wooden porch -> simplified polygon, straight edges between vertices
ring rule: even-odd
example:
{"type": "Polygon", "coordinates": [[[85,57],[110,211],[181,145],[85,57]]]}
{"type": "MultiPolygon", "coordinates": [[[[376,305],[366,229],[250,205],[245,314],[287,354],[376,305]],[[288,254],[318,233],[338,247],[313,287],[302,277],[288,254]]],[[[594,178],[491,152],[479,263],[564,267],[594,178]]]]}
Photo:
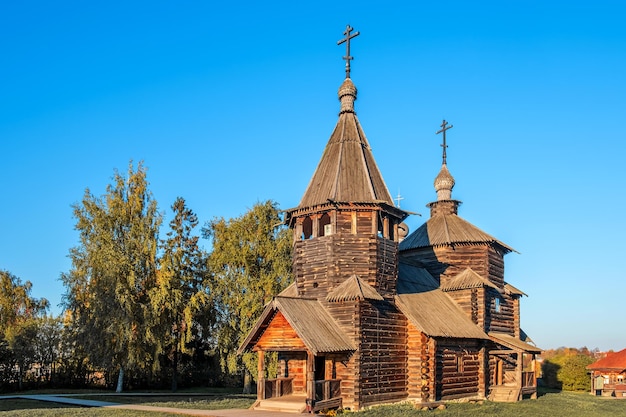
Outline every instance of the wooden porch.
{"type": "Polygon", "coordinates": [[[536,375],[534,371],[535,363],[535,355],[519,350],[515,351],[509,350],[496,350],[488,352],[495,360],[495,368],[493,374],[492,384],[489,389],[488,399],[495,402],[514,402],[522,400],[526,396],[536,400],[537,396],[537,382],[536,375]],[[510,369],[505,369],[507,363],[510,369]]]}
{"type": "Polygon", "coordinates": [[[253,407],[255,409],[298,413],[307,412],[313,412],[342,407],[341,388],[341,379],[315,379],[325,376],[325,366],[315,366],[319,359],[324,360],[324,356],[316,356],[309,352],[305,352],[306,362],[305,367],[295,375],[288,375],[286,362],[282,365],[283,375],[276,378],[265,378],[264,351],[258,351],[259,357],[257,387],[257,400],[253,407]],[[305,381],[305,389],[301,386],[294,386],[294,382],[299,381],[301,385],[303,377],[305,381]]]}

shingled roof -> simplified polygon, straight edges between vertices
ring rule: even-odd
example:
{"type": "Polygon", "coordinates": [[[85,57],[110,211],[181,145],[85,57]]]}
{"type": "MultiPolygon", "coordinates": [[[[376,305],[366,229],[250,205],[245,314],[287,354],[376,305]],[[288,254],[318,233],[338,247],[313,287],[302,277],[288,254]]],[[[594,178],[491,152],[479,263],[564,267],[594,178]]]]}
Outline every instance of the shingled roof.
{"type": "Polygon", "coordinates": [[[432,217],[425,223],[403,240],[400,245],[400,251],[419,248],[454,245],[475,244],[488,244],[498,246],[505,254],[516,250],[514,249],[478,228],[455,214],[439,214],[432,217]]]}
{"type": "Polygon", "coordinates": [[[509,348],[513,350],[520,350],[531,353],[541,353],[542,351],[540,348],[520,339],[508,334],[496,332],[489,332],[489,336],[491,340],[501,345],[509,348]]]}
{"type": "Polygon", "coordinates": [[[393,207],[393,201],[375,161],[369,144],[354,110],[354,103],[356,99],[357,91],[350,78],[346,78],[339,90],[339,99],[341,103],[341,110],[337,124],[327,144],[320,161],[301,200],[299,207],[306,207],[333,202],[368,202],[385,203],[393,207]]]}
{"type": "Polygon", "coordinates": [[[446,337],[467,338],[488,339],[487,335],[477,326],[467,316],[449,296],[439,289],[436,281],[425,269],[401,262],[399,266],[399,276],[397,286],[396,304],[400,310],[417,329],[431,337],[446,337]]]}
{"type": "Polygon", "coordinates": [[[440,287],[444,291],[449,291],[474,288],[489,287],[500,292],[499,288],[489,280],[482,277],[470,268],[467,268],[451,279],[449,283],[440,287]]]}
{"type": "Polygon", "coordinates": [[[353,275],[348,279],[346,280],[340,285],[334,289],[327,295],[326,300],[330,302],[352,301],[357,300],[363,300],[367,299],[372,300],[383,300],[383,297],[372,286],[361,280],[357,275],[353,275]]]}

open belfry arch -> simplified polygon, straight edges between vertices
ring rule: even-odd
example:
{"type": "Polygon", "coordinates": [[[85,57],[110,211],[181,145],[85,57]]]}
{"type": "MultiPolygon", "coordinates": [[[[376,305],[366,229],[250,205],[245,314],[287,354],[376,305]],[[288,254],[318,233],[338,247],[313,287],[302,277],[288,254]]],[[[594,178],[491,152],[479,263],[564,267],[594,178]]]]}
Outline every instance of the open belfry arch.
{"type": "Polygon", "coordinates": [[[293,270],[295,282],[270,302],[239,349],[259,352],[257,408],[289,410],[299,412],[341,407],[357,410],[367,406],[410,399],[426,403],[445,399],[490,397],[501,400],[518,400],[525,394],[536,395],[536,379],[530,371],[537,348],[527,342],[519,326],[519,298],[525,294],[504,281],[503,255],[514,250],[459,217],[457,213],[459,202],[450,198],[454,180],[446,167],[446,131],[452,127],[444,121],[441,126],[444,140],[442,168],[435,181],[437,201],[430,204],[431,218],[408,237],[404,220],[410,213],[395,206],[355,112],[357,90],[350,76],[350,41],[360,33],[348,26],[339,44],[346,43],[346,77],[338,91],[340,106],[339,118],[299,205],[286,211],[285,221],[293,232],[293,270]],[[279,368],[276,375],[268,375],[264,365],[267,352],[277,352],[279,368]]]}

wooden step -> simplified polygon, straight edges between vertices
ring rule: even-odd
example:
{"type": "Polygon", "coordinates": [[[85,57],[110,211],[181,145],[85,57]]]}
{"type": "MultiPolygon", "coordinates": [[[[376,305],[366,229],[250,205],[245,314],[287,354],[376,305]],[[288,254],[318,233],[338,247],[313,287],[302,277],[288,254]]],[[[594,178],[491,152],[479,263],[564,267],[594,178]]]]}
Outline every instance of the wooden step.
{"type": "Polygon", "coordinates": [[[280,398],[273,398],[271,399],[261,400],[254,406],[254,410],[258,410],[278,412],[295,413],[303,413],[306,409],[306,403],[304,398],[300,401],[295,401],[291,400],[281,401],[280,398]]]}
{"type": "Polygon", "coordinates": [[[490,401],[497,402],[515,402],[519,400],[520,392],[519,388],[516,387],[502,386],[491,387],[489,398],[490,401]]]}

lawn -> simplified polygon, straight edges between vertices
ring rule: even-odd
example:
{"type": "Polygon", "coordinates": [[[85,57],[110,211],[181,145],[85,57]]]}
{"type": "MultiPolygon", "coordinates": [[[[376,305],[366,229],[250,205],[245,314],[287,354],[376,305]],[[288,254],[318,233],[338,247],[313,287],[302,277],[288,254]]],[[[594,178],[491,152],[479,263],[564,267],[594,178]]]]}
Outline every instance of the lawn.
{"type": "MultiPolygon", "coordinates": [[[[594,397],[586,393],[558,392],[560,393],[546,393],[536,400],[526,400],[516,403],[494,403],[487,401],[475,404],[465,403],[448,403],[445,410],[422,411],[416,409],[409,403],[376,407],[356,413],[343,413],[346,417],[350,415],[357,417],[414,417],[424,416],[453,417],[584,417],[626,416],[626,400],[594,397]]],[[[72,396],[113,402],[181,408],[211,409],[234,408],[248,408],[254,400],[252,396],[230,395],[196,395],[190,393],[184,396],[164,394],[156,396],[134,395],[74,395],[72,396]]],[[[55,416],[77,417],[81,416],[112,417],[149,417],[174,416],[173,414],[152,412],[101,408],[92,408],[72,407],[52,403],[29,400],[0,400],[0,416],[22,417],[35,415],[44,417],[55,416]]]]}
{"type": "Polygon", "coordinates": [[[481,404],[459,403],[448,403],[446,410],[419,411],[410,404],[375,407],[358,413],[354,417],[400,417],[417,416],[458,417],[591,417],[626,416],[626,400],[595,397],[587,393],[562,392],[542,394],[537,400],[526,400],[515,403],[497,403],[485,401],[481,404]]]}

